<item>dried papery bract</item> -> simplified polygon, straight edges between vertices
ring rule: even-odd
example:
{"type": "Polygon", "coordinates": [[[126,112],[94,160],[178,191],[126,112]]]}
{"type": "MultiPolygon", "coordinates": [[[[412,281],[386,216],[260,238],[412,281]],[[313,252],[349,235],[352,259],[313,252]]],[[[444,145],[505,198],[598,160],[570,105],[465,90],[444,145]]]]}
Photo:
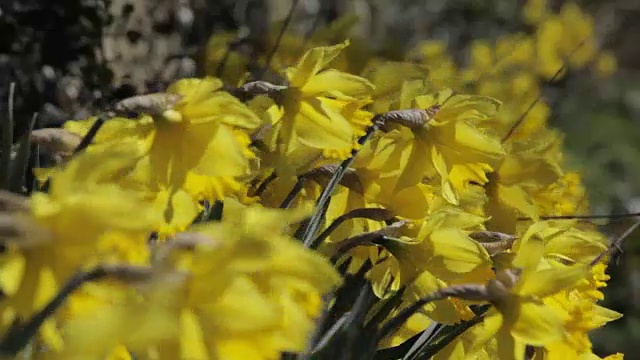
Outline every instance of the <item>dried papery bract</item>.
{"type": "Polygon", "coordinates": [[[28,197],[20,195],[4,190],[0,190],[0,211],[27,211],[29,208],[28,197]]]}
{"type": "Polygon", "coordinates": [[[495,242],[511,241],[512,242],[516,240],[517,236],[494,231],[478,231],[468,234],[471,238],[480,242],[490,243],[495,242]]]}
{"type": "MultiPolygon", "coordinates": [[[[336,172],[339,168],[339,165],[325,165],[311,170],[302,175],[302,177],[315,181],[322,185],[326,185],[326,184],[336,172]]],[[[359,193],[364,194],[364,189],[362,183],[359,179],[355,170],[351,168],[347,168],[343,175],[342,179],[340,181],[340,185],[344,186],[359,193]]]]}
{"type": "Polygon", "coordinates": [[[173,114],[170,110],[182,99],[182,95],[169,93],[156,93],[154,94],[140,95],[124,99],[118,102],[115,106],[116,111],[124,114],[131,113],[142,114],[142,113],[160,117],[166,117],[173,114]]]}
{"type": "Polygon", "coordinates": [[[147,281],[151,280],[153,275],[153,270],[151,267],[135,266],[126,265],[108,264],[103,265],[99,265],[99,269],[104,272],[106,277],[109,277],[115,280],[124,282],[129,283],[135,283],[147,281]]]}
{"type": "Polygon", "coordinates": [[[505,297],[509,295],[511,290],[515,285],[518,280],[520,275],[520,271],[513,269],[507,269],[496,272],[496,279],[489,280],[486,286],[486,290],[490,297],[486,300],[496,301],[500,301],[500,299],[505,297]]]}
{"type": "Polygon", "coordinates": [[[485,243],[481,243],[481,246],[485,248],[489,255],[493,256],[511,249],[515,240],[515,239],[511,240],[505,240],[485,243]]]}
{"type": "Polygon", "coordinates": [[[42,129],[33,130],[30,135],[30,139],[32,143],[39,145],[51,153],[57,164],[61,164],[67,160],[73,155],[74,151],[82,141],[82,137],[79,136],[61,128],[46,128],[42,129]]]}
{"type": "Polygon", "coordinates": [[[272,125],[265,125],[257,129],[254,133],[251,134],[251,144],[255,146],[261,147],[265,147],[263,142],[266,136],[272,128],[272,125]]]}
{"type": "Polygon", "coordinates": [[[477,231],[469,234],[469,237],[479,242],[486,249],[488,253],[492,256],[505,251],[510,250],[517,238],[515,235],[512,235],[499,232],[491,231],[477,231]]]}
{"type": "Polygon", "coordinates": [[[0,243],[5,244],[13,244],[20,248],[24,249],[37,246],[53,240],[53,234],[45,228],[36,223],[28,214],[20,213],[12,213],[0,212],[0,243]]]}
{"type": "Polygon", "coordinates": [[[171,260],[171,255],[176,252],[183,251],[193,251],[198,247],[203,247],[209,249],[214,249],[221,245],[213,239],[205,234],[194,232],[183,232],[175,234],[168,242],[154,244],[152,250],[152,263],[161,266],[169,265],[171,260]]]}
{"type": "Polygon", "coordinates": [[[47,229],[38,224],[30,215],[30,209],[27,197],[19,195],[2,190],[0,193],[0,242],[3,244],[11,243],[19,248],[26,248],[51,241],[54,235],[47,229]]]}
{"type": "Polygon", "coordinates": [[[428,122],[436,116],[441,107],[440,105],[435,105],[425,109],[394,110],[383,113],[376,116],[375,120],[380,121],[387,124],[396,123],[409,128],[420,128],[428,126],[428,122]]]}
{"type": "Polygon", "coordinates": [[[282,98],[281,98],[283,90],[287,89],[287,86],[273,84],[269,82],[261,80],[246,83],[237,88],[230,88],[228,91],[242,101],[248,101],[253,98],[261,95],[269,97],[277,103],[281,103],[282,98]]]}

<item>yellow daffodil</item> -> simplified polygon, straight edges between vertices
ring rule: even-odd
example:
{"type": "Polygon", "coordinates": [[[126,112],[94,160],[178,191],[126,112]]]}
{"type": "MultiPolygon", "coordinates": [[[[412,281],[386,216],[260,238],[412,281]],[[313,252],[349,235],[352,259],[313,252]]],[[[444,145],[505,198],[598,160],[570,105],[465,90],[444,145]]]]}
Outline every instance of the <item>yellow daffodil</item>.
{"type": "MultiPolygon", "coordinates": [[[[259,127],[260,121],[250,110],[229,94],[220,90],[221,82],[216,79],[186,79],[178,81],[168,89],[167,93],[179,96],[179,100],[161,116],[144,115],[136,120],[118,118],[110,119],[96,137],[96,147],[110,146],[123,141],[137,145],[136,153],[131,155],[140,158],[128,184],[134,183],[139,187],[145,187],[155,192],[168,192],[165,204],[165,220],[168,224],[175,223],[174,218],[189,219],[173,230],[183,229],[193,220],[188,217],[195,212],[191,209],[200,200],[213,201],[236,190],[240,186],[237,182],[248,176],[251,169],[249,160],[254,156],[248,148],[250,142],[247,132],[259,127]],[[190,192],[193,197],[193,206],[173,208],[174,197],[183,197],[182,191],[190,192]]],[[[69,122],[67,128],[73,132],[85,133],[92,122],[83,123],[69,122]]]]}
{"type": "Polygon", "coordinates": [[[499,357],[506,359],[523,359],[525,345],[548,346],[562,339],[566,333],[564,323],[569,316],[565,310],[547,304],[547,299],[576,284],[587,276],[590,267],[583,265],[577,265],[560,268],[539,268],[545,247],[543,231],[547,228],[545,223],[536,223],[524,235],[512,264],[515,269],[504,269],[497,272],[496,279],[489,282],[487,288],[495,308],[488,311],[482,325],[484,333],[478,337],[474,346],[482,346],[494,336],[497,340],[499,357]]]}
{"type": "MultiPolygon", "coordinates": [[[[64,129],[37,129],[26,138],[51,153],[56,166],[32,170],[41,187],[26,196],[0,192],[0,357],[33,359],[268,360],[292,356],[327,358],[430,357],[436,359],[597,359],[589,335],[623,315],[602,306],[607,265],[614,248],[593,224],[544,216],[588,214],[589,206],[580,173],[565,170],[562,132],[548,128],[551,106],[543,97],[545,81],[592,65],[598,77],[610,76],[616,68],[614,55],[596,50],[595,19],[572,1],[555,11],[543,0],[528,0],[520,15],[530,27],[521,32],[474,40],[463,50],[469,61],[457,63],[443,40],[421,41],[410,53],[390,55],[385,47],[374,51],[364,39],[347,40],[357,17],[345,16],[304,36],[286,30],[289,18],[248,39],[237,33],[214,34],[207,45],[204,70],[215,77],[181,79],[162,92],[121,99],[98,119],[65,122],[64,129]]],[[[10,183],[25,156],[25,142],[19,141],[8,155],[10,183]]],[[[606,358],[620,360],[621,353],[606,358]]]]}
{"type": "Polygon", "coordinates": [[[497,139],[476,127],[477,123],[491,119],[498,109],[500,103],[491,98],[457,95],[450,91],[443,91],[436,94],[419,96],[414,99],[417,108],[426,109],[437,107],[437,113],[421,127],[412,130],[415,139],[408,164],[410,164],[400,176],[400,187],[418,182],[424,177],[434,173],[440,178],[443,197],[452,204],[457,204],[459,193],[465,190],[470,181],[481,184],[487,183],[486,172],[491,171],[492,167],[505,153],[497,139]]]}
{"type": "Polygon", "coordinates": [[[284,234],[289,224],[300,220],[306,211],[288,212],[252,207],[247,207],[227,201],[225,214],[221,223],[201,225],[191,230],[202,232],[206,237],[187,258],[177,262],[175,266],[183,266],[188,263],[189,278],[182,286],[176,301],[180,308],[180,341],[163,344],[164,358],[193,359],[221,358],[228,359],[242,359],[247,357],[259,359],[277,359],[281,351],[302,351],[312,331],[315,317],[319,315],[322,294],[330,290],[340,282],[339,277],[323,258],[305,249],[284,234]]]}
{"type": "MultiPolygon", "coordinates": [[[[318,149],[325,151],[350,149],[354,145],[357,131],[348,114],[344,114],[342,109],[356,105],[355,109],[365,104],[373,89],[373,85],[363,78],[331,69],[325,70],[327,66],[350,43],[346,42],[336,46],[314,48],[305,53],[295,67],[288,68],[285,73],[289,84],[282,94],[282,110],[275,105],[267,111],[271,113],[272,128],[267,136],[267,143],[272,145],[271,150],[285,157],[303,148],[318,149]]],[[[286,174],[288,166],[285,161],[280,161],[276,170],[286,174]]]]}
{"type": "MultiPolygon", "coordinates": [[[[8,300],[19,316],[30,316],[52,298],[61,285],[75,272],[99,263],[125,261],[139,264],[147,262],[149,254],[146,248],[147,237],[161,222],[160,214],[153,210],[145,195],[121,188],[113,182],[115,175],[131,166],[131,159],[120,151],[105,151],[98,153],[85,153],[71,160],[51,180],[51,187],[48,193],[33,193],[30,199],[30,210],[31,226],[41,229],[39,238],[35,232],[29,233],[29,238],[19,239],[17,243],[25,260],[20,282],[8,300]]],[[[58,349],[60,345],[49,323],[44,329],[49,345],[58,349]]]]}

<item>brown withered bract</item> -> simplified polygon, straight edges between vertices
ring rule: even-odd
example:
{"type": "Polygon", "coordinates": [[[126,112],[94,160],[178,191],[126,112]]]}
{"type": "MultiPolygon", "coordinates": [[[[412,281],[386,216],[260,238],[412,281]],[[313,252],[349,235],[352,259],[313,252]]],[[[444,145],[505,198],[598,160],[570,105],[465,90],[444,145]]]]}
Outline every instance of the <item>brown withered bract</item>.
{"type": "Polygon", "coordinates": [[[493,256],[511,249],[512,246],[515,240],[516,239],[512,240],[507,240],[495,242],[481,242],[480,245],[485,248],[485,250],[490,254],[488,255],[493,256]]]}
{"type": "Polygon", "coordinates": [[[161,267],[170,263],[172,255],[176,252],[185,251],[193,251],[197,246],[215,247],[221,245],[210,237],[202,233],[194,232],[180,232],[173,236],[170,241],[155,244],[152,249],[152,263],[161,267]]]}
{"type": "Polygon", "coordinates": [[[80,136],[72,133],[64,129],[58,128],[46,128],[34,130],[30,133],[30,139],[32,143],[40,145],[50,152],[57,164],[64,163],[73,153],[82,140],[80,136]]]}
{"type": "Polygon", "coordinates": [[[105,275],[118,280],[129,283],[134,282],[139,282],[146,281],[150,280],[153,275],[153,271],[152,267],[146,266],[138,266],[123,264],[104,264],[99,266],[99,269],[105,273],[105,275]]]}
{"type": "Polygon", "coordinates": [[[440,105],[435,105],[427,109],[416,109],[394,110],[377,115],[374,119],[374,121],[379,122],[383,124],[394,123],[413,129],[422,127],[428,124],[429,121],[434,118],[440,109],[440,105]]]}
{"type": "Polygon", "coordinates": [[[508,296],[520,277],[520,270],[516,269],[504,269],[496,272],[496,278],[492,279],[487,282],[486,288],[492,300],[496,300],[508,296]]]}
{"type": "Polygon", "coordinates": [[[272,125],[266,125],[259,128],[253,133],[252,133],[250,137],[251,139],[251,144],[260,148],[260,147],[264,147],[264,139],[265,137],[272,128],[272,125]]]}
{"type": "Polygon", "coordinates": [[[512,247],[517,237],[513,235],[499,232],[491,231],[477,231],[469,234],[469,237],[478,242],[486,249],[489,255],[493,256],[508,250],[512,247]]]}
{"type": "MultiPolygon", "coordinates": [[[[313,169],[304,174],[303,176],[316,182],[321,185],[325,185],[338,169],[340,165],[325,165],[314,169],[313,169]]],[[[364,188],[354,169],[348,168],[340,181],[340,185],[344,186],[351,190],[355,191],[361,194],[364,194],[364,188]]]]}
{"type": "Polygon", "coordinates": [[[19,211],[26,211],[29,207],[28,202],[28,198],[24,196],[13,193],[8,191],[0,190],[0,212],[19,211]]]}
{"type": "Polygon", "coordinates": [[[51,241],[53,235],[49,230],[41,226],[30,216],[29,209],[28,198],[2,190],[0,193],[0,243],[5,244],[9,242],[15,243],[18,247],[28,247],[31,245],[51,241]]]}
{"type": "Polygon", "coordinates": [[[227,89],[229,93],[230,93],[242,101],[247,101],[257,96],[262,95],[269,97],[277,103],[281,105],[281,95],[283,90],[287,89],[287,87],[282,85],[276,85],[266,81],[259,80],[246,83],[239,87],[227,89]]]}
{"type": "Polygon", "coordinates": [[[170,243],[169,242],[164,245],[172,248],[179,249],[177,248],[191,250],[200,245],[208,246],[211,247],[216,245],[218,243],[216,241],[207,235],[197,232],[182,232],[175,234],[170,243]]]}
{"type": "Polygon", "coordinates": [[[499,232],[491,231],[477,231],[469,234],[469,238],[470,237],[475,240],[480,242],[484,242],[488,243],[495,242],[516,241],[517,237],[513,235],[499,232]]]}
{"type": "Polygon", "coordinates": [[[461,284],[457,285],[453,285],[436,291],[429,296],[433,297],[435,299],[440,299],[450,297],[471,301],[486,301],[490,299],[490,295],[485,285],[477,284],[461,284]]]}
{"type": "Polygon", "coordinates": [[[151,94],[141,95],[123,99],[115,105],[115,111],[122,113],[143,113],[155,116],[160,116],[164,112],[173,108],[180,100],[182,96],[178,94],[160,93],[155,93],[151,94]]]}
{"type": "Polygon", "coordinates": [[[25,219],[20,217],[15,214],[11,213],[6,213],[2,212],[4,213],[0,213],[0,238],[3,242],[6,241],[12,241],[19,238],[23,235],[25,227],[25,219]]]}

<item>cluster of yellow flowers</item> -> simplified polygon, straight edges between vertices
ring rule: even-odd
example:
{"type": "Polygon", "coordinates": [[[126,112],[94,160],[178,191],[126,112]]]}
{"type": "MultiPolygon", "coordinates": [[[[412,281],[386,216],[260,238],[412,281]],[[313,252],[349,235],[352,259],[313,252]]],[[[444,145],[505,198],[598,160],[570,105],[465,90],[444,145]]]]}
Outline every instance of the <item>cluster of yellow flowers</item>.
{"type": "Polygon", "coordinates": [[[375,300],[366,317],[374,336],[367,351],[395,347],[431,327],[474,324],[436,351],[436,359],[595,359],[587,333],[622,315],[598,305],[606,282],[607,240],[592,224],[543,217],[584,213],[588,209],[579,175],[563,168],[560,133],[545,126],[549,111],[543,101],[534,101],[541,92],[538,76],[550,79],[568,57],[571,66],[582,66],[597,55],[593,46],[577,55],[572,50],[593,27],[576,5],[566,5],[559,15],[548,14],[532,0],[525,10],[526,19],[538,27],[534,36],[510,36],[495,43],[475,42],[469,67],[458,70],[441,45],[425,42],[407,56],[421,62],[393,62],[374,57],[360,45],[339,41],[351,21],[343,20],[305,40],[286,35],[273,59],[248,59],[230,49],[233,36],[214,37],[209,45],[209,65],[218,77],[182,79],[163,92],[125,99],[115,107],[115,115],[66,122],[64,129],[38,129],[31,136],[54,152],[57,167],[36,170],[43,187],[26,198],[4,192],[0,202],[4,247],[0,263],[1,355],[38,359],[278,359],[284,351],[319,358],[327,344],[314,338],[337,336],[340,321],[323,325],[327,313],[349,315],[349,309],[336,310],[335,292],[349,276],[365,275],[375,300]],[[253,60],[284,69],[279,82],[247,81],[246,68],[253,60]]]}

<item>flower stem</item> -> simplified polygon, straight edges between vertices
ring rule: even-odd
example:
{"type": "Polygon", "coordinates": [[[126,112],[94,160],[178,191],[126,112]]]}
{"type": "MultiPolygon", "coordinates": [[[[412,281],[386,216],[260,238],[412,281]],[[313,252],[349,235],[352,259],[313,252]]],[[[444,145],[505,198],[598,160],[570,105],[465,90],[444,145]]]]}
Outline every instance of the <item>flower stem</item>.
{"type": "Polygon", "coordinates": [[[303,244],[307,247],[311,247],[312,245],[319,246],[320,243],[313,244],[313,241],[320,225],[320,221],[324,214],[324,210],[332,194],[359,152],[362,145],[366,143],[379,128],[381,123],[374,117],[373,124],[368,128],[366,133],[358,141],[359,146],[353,149],[350,157],[343,161],[330,180],[327,185],[323,190],[316,204],[316,210],[307,224],[302,237],[303,244]]]}

